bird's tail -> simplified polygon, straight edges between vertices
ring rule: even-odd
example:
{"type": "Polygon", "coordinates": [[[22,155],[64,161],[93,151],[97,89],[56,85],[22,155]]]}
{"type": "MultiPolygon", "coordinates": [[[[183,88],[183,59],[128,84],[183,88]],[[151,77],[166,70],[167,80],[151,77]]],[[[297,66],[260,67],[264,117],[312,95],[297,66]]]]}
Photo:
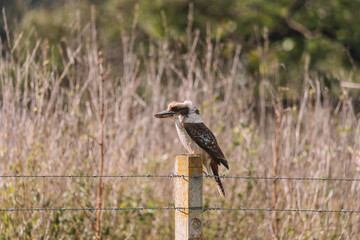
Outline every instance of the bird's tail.
{"type": "Polygon", "coordinates": [[[216,180],[218,190],[221,196],[221,197],[225,199],[225,191],[221,181],[219,177],[215,177],[215,182],[216,180]]]}
{"type": "Polygon", "coordinates": [[[214,178],[217,184],[217,187],[220,194],[224,199],[225,197],[225,191],[220,178],[218,172],[217,164],[214,165],[217,167],[213,167],[213,165],[211,165],[211,169],[214,175],[214,178]]]}

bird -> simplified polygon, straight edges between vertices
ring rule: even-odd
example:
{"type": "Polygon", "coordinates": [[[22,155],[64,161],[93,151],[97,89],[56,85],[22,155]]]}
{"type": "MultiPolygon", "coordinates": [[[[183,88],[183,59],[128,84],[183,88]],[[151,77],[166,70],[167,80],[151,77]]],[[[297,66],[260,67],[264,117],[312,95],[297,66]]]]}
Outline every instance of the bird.
{"type": "Polygon", "coordinates": [[[188,99],[183,102],[174,101],[168,104],[167,110],[155,114],[155,118],[169,118],[173,120],[175,124],[177,132],[181,142],[187,151],[191,154],[200,155],[203,164],[207,170],[207,174],[212,174],[217,184],[218,191],[223,198],[225,198],[225,191],[219,176],[219,167],[221,164],[229,170],[228,162],[219,146],[215,136],[211,131],[204,123],[200,115],[198,108],[188,99]]]}

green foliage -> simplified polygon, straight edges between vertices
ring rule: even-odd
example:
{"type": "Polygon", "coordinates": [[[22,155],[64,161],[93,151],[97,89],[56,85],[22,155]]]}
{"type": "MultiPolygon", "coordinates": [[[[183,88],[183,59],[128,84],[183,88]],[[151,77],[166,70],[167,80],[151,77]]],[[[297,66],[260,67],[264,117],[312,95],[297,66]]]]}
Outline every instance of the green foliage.
{"type": "MultiPolygon", "coordinates": [[[[358,27],[360,23],[360,16],[353,10],[360,7],[359,1],[341,0],[308,2],[303,0],[294,1],[284,0],[278,1],[256,0],[246,0],[214,1],[198,0],[193,2],[193,29],[200,29],[201,36],[206,37],[208,25],[212,29],[210,33],[212,41],[220,40],[224,45],[222,52],[222,58],[230,58],[235,50],[235,45],[240,43],[243,47],[242,59],[251,75],[256,76],[267,75],[269,71],[268,61],[277,62],[286,66],[285,70],[278,76],[281,84],[299,89],[302,85],[302,72],[305,55],[310,55],[310,68],[315,70],[326,79],[328,88],[335,94],[339,94],[339,71],[348,72],[358,65],[360,58],[360,31],[358,27]],[[264,43],[270,45],[263,51],[257,51],[264,43]],[[266,63],[261,62],[265,56],[266,63]]],[[[189,5],[187,1],[158,0],[154,1],[139,0],[139,1],[118,0],[97,1],[83,0],[76,3],[69,1],[50,1],[51,4],[40,1],[37,5],[28,5],[28,11],[24,6],[20,9],[17,4],[9,5],[11,18],[16,16],[19,20],[18,31],[34,31],[35,39],[48,39],[51,45],[61,43],[65,32],[73,31],[68,26],[75,26],[80,18],[81,23],[86,23],[90,21],[89,3],[95,4],[99,37],[104,50],[114,59],[113,64],[117,66],[118,56],[112,50],[120,50],[120,32],[131,28],[135,15],[138,22],[138,40],[171,38],[175,45],[181,43],[186,44],[186,31],[188,23],[189,5]],[[19,9],[18,14],[14,14],[15,9],[19,9]]],[[[357,73],[351,81],[359,81],[357,73]]],[[[294,92],[295,96],[299,98],[298,92],[294,92]]]]}

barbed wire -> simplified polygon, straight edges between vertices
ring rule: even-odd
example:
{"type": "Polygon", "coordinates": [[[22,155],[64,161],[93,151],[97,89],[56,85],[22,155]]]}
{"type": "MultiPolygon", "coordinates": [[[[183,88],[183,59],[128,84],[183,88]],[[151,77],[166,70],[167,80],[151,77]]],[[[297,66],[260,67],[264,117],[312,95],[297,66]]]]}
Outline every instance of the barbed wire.
{"type": "MultiPolygon", "coordinates": [[[[189,176],[176,174],[166,175],[137,174],[139,175],[101,175],[103,176],[97,175],[0,175],[0,178],[101,178],[99,177],[106,178],[171,178],[185,178],[192,177],[213,178],[218,176],[210,175],[199,175],[189,176]]],[[[243,176],[230,176],[220,175],[219,178],[228,179],[234,179],[257,180],[281,180],[304,181],[360,181],[360,178],[339,178],[317,177],[282,177],[278,176],[272,177],[243,176]]]]}
{"type": "Polygon", "coordinates": [[[36,212],[43,211],[130,211],[153,210],[176,210],[180,211],[189,210],[200,210],[204,212],[207,211],[257,211],[264,212],[262,211],[269,212],[290,212],[313,213],[354,213],[359,214],[360,210],[346,210],[342,209],[338,210],[309,209],[286,209],[264,208],[248,208],[244,207],[234,208],[207,207],[191,207],[187,208],[183,207],[177,207],[128,207],[120,208],[116,207],[96,208],[89,208],[91,207],[83,208],[18,208],[0,209],[0,212],[17,212],[32,211],[36,212]]]}
{"type": "MultiPolygon", "coordinates": [[[[280,212],[293,212],[316,213],[360,213],[360,210],[346,210],[342,209],[338,210],[308,209],[286,209],[264,208],[248,208],[244,207],[236,208],[204,207],[195,208],[193,207],[189,208],[179,207],[131,207],[119,208],[115,207],[101,208],[93,208],[87,207],[89,208],[16,208],[0,209],[0,212],[12,212],[35,211],[107,211],[129,211],[152,210],[177,210],[181,211],[188,210],[217,211],[257,211],[280,212]]],[[[189,176],[176,174],[166,175],[159,175],[144,174],[140,175],[66,175],[0,175],[0,178],[101,178],[162,178],[183,178],[194,177],[213,178],[218,176],[210,175],[199,175],[189,176]]],[[[360,181],[360,179],[352,178],[331,178],[321,177],[317,178],[303,177],[267,177],[245,176],[227,176],[223,175],[219,178],[254,180],[284,180],[307,181],[360,181]]]]}

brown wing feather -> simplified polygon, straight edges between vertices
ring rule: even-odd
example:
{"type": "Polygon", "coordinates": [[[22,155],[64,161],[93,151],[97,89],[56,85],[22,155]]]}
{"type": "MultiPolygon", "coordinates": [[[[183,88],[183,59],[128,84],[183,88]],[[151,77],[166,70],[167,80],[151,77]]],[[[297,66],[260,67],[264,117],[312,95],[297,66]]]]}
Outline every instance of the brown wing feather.
{"type": "Polygon", "coordinates": [[[209,128],[208,128],[202,123],[183,123],[186,131],[190,137],[216,161],[219,166],[221,162],[228,170],[229,168],[228,163],[223,153],[218,145],[217,141],[215,137],[209,128]]]}

